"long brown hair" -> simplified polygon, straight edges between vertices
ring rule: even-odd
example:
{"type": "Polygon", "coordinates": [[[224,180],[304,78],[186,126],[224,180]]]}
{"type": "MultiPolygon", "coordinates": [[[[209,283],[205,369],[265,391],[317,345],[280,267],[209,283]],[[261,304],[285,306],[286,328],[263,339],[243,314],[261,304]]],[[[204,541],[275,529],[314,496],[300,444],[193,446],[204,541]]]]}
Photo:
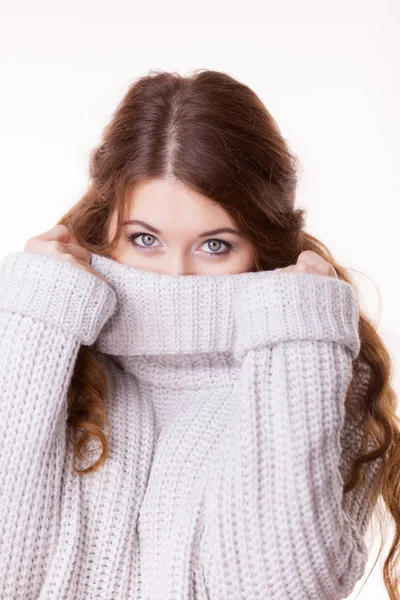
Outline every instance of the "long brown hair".
{"type": "MultiPolygon", "coordinates": [[[[313,250],[334,266],[339,278],[349,283],[358,294],[357,288],[348,271],[338,263],[323,243],[305,230],[305,210],[293,207],[299,171],[299,161],[291,152],[275,121],[262,102],[250,88],[224,73],[200,68],[188,76],[157,70],[135,81],[120,102],[103,132],[101,143],[90,153],[89,168],[90,182],[86,193],[58,222],[66,225],[82,245],[95,253],[110,256],[122,232],[122,221],[128,218],[129,196],[134,186],[145,178],[174,178],[221,205],[253,243],[256,250],[253,271],[267,270],[294,264],[302,250],[313,250]],[[113,240],[107,238],[113,210],[118,212],[113,240]]],[[[391,357],[371,320],[360,308],[359,331],[361,346],[358,365],[353,371],[353,381],[368,368],[369,376],[354,416],[363,435],[363,452],[355,459],[343,490],[344,494],[362,484],[363,464],[374,462],[380,468],[370,493],[371,506],[376,510],[381,498],[395,523],[395,535],[383,569],[384,581],[391,600],[399,600],[398,576],[393,569],[398,560],[400,541],[400,419],[396,416],[397,399],[392,385],[393,369],[391,357]]],[[[73,440],[75,458],[85,458],[93,441],[100,442],[101,455],[93,464],[84,469],[73,468],[81,475],[101,468],[108,456],[108,437],[103,430],[103,424],[110,425],[104,406],[108,385],[104,368],[87,346],[81,346],[69,390],[68,430],[73,440]]]]}

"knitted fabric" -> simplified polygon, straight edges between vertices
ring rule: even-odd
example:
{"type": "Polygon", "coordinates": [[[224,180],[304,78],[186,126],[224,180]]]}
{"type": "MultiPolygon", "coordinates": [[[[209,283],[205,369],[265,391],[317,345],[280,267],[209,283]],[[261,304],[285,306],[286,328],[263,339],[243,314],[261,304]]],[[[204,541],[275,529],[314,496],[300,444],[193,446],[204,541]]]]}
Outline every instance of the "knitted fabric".
{"type": "MultiPolygon", "coordinates": [[[[24,252],[8,253],[0,262],[0,600],[340,600],[348,596],[364,573],[368,555],[364,537],[370,518],[364,486],[343,496],[343,481],[361,446],[361,429],[349,417],[343,404],[353,373],[359,373],[350,386],[355,407],[366,390],[368,373],[359,362],[358,305],[355,293],[347,282],[326,276],[275,271],[251,272],[229,275],[176,276],[140,270],[93,253],[91,264],[108,281],[53,257],[24,252]],[[104,406],[110,421],[108,458],[101,469],[88,475],[77,475],[71,466],[88,467],[100,454],[98,447],[85,461],[74,458],[72,444],[67,434],[67,393],[81,345],[87,345],[106,371],[109,387],[104,406]]],[[[365,482],[370,485],[380,461],[368,466],[365,482]]]]}

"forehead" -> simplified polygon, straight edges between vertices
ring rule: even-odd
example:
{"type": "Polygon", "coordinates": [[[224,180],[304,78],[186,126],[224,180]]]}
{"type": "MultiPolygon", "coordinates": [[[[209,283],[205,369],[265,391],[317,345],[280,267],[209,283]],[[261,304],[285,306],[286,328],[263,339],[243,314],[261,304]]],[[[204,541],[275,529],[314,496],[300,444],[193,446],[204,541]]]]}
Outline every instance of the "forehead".
{"type": "Polygon", "coordinates": [[[232,225],[232,221],[224,209],[211,199],[202,195],[179,182],[166,179],[154,179],[141,182],[131,191],[128,202],[129,202],[130,217],[141,218],[145,219],[157,227],[168,226],[179,222],[180,225],[198,227],[202,224],[209,224],[214,225],[218,219],[218,224],[232,225]]]}

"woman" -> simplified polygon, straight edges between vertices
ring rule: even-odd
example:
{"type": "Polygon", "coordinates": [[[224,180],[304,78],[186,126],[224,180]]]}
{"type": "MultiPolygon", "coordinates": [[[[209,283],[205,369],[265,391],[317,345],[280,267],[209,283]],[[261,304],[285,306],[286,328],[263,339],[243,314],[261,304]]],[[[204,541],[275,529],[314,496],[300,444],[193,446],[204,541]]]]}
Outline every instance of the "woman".
{"type": "MultiPolygon", "coordinates": [[[[250,599],[255,598],[340,599],[348,596],[363,573],[368,556],[364,535],[380,494],[399,527],[398,444],[399,434],[389,355],[371,322],[360,312],[354,283],[321,242],[304,231],[304,211],[295,208],[296,164],[270,114],[252,90],[223,73],[204,70],[187,77],[161,72],[141,78],[126,92],[90,161],[91,185],[83,198],[49,231],[28,240],[23,252],[7,254],[0,263],[1,401],[0,597],[10,599],[250,599]]],[[[385,563],[386,584],[392,598],[399,598],[390,571],[391,555],[385,563]]]]}

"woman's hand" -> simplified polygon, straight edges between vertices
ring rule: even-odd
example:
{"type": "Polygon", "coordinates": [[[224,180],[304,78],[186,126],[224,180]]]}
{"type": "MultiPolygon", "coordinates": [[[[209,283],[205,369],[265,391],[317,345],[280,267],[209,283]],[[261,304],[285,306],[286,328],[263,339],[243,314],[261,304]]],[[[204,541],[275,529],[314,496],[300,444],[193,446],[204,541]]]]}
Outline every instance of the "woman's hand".
{"type": "Polygon", "coordinates": [[[61,261],[68,262],[76,267],[87,271],[95,275],[107,283],[106,278],[95,270],[91,265],[91,252],[79,243],[75,236],[69,230],[64,224],[59,224],[51,229],[39,235],[30,238],[26,243],[23,251],[32,253],[41,254],[54,257],[61,261]]]}
{"type": "Polygon", "coordinates": [[[298,256],[296,264],[281,269],[279,272],[292,272],[316,274],[335,277],[337,278],[338,276],[333,266],[316,253],[312,251],[308,250],[303,252],[298,256]]]}

